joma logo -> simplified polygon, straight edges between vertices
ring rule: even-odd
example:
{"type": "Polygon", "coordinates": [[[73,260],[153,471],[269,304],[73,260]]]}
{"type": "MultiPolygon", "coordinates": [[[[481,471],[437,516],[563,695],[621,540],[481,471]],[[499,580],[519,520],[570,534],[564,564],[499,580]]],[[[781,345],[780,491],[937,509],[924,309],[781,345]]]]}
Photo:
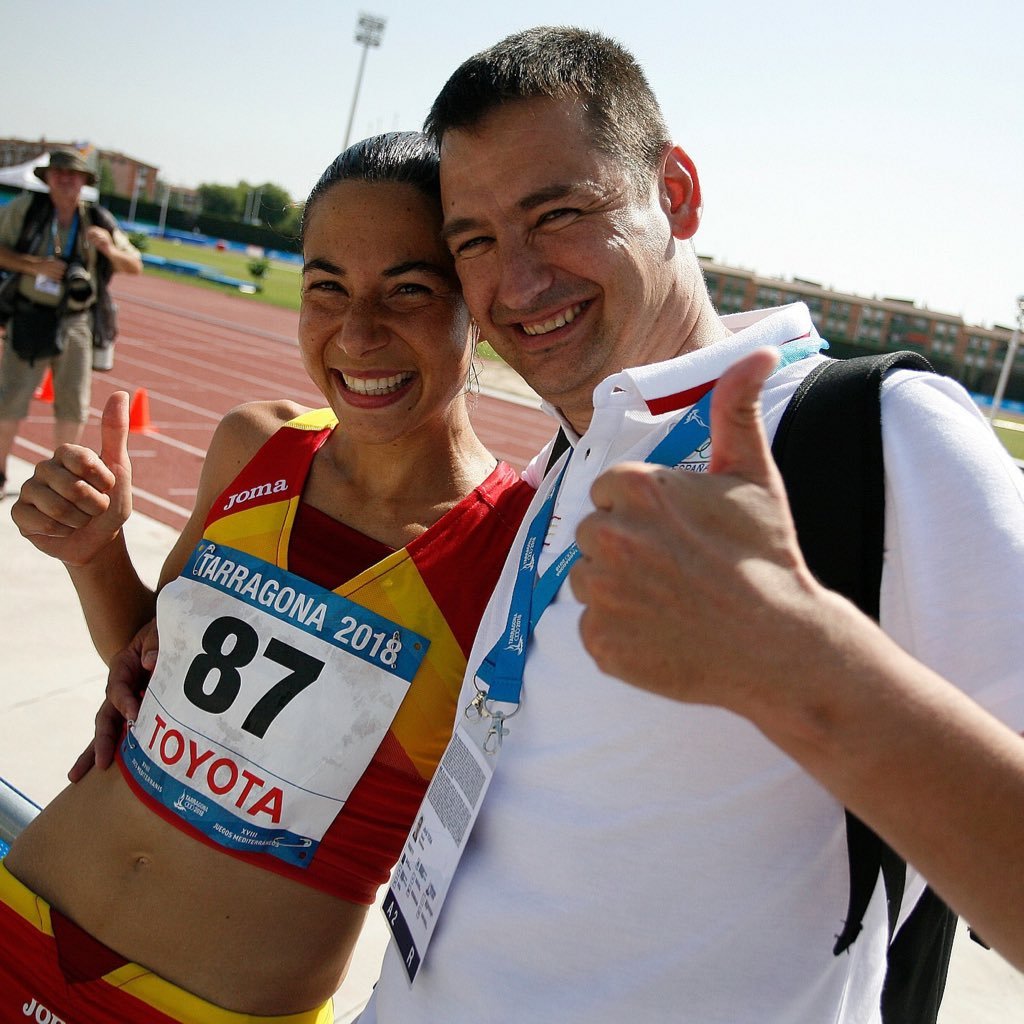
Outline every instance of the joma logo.
{"type": "Polygon", "coordinates": [[[223,507],[224,511],[230,510],[233,506],[245,503],[255,499],[273,494],[287,491],[287,481],[282,478],[274,482],[268,482],[260,484],[252,488],[229,495],[227,502],[223,507]]]}
{"type": "Polygon", "coordinates": [[[65,1024],[62,1018],[58,1017],[34,998],[29,1002],[23,1005],[22,1010],[23,1015],[33,1019],[40,1024],[65,1024]]]}

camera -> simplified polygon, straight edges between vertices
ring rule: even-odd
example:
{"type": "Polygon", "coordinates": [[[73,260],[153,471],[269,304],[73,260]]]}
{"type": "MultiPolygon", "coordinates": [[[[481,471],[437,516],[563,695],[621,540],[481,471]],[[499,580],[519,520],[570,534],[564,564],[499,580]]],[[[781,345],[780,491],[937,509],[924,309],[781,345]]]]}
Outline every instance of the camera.
{"type": "Polygon", "coordinates": [[[92,298],[94,291],[93,281],[91,275],[82,262],[78,260],[73,260],[68,265],[64,279],[64,286],[67,297],[76,303],[83,303],[92,298]]]}

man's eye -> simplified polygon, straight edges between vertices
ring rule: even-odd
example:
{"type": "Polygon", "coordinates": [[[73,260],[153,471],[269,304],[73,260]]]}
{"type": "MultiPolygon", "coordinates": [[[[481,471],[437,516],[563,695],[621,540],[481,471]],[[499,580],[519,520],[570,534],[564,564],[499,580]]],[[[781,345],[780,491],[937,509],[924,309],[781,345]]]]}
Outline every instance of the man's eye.
{"type": "Polygon", "coordinates": [[[547,211],[540,217],[539,222],[542,224],[555,222],[563,219],[567,219],[578,215],[579,211],[573,208],[558,208],[558,209],[547,211]]]}
{"type": "Polygon", "coordinates": [[[463,241],[459,242],[454,246],[453,255],[458,256],[471,254],[475,250],[480,248],[492,240],[486,236],[476,236],[463,241]]]}

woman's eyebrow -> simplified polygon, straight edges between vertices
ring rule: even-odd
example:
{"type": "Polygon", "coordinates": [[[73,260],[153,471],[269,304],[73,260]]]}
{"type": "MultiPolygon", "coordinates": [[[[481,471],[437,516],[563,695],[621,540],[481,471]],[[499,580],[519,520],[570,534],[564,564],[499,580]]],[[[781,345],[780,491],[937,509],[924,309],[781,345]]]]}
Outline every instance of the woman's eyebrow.
{"type": "Polygon", "coordinates": [[[396,277],[412,272],[422,272],[441,277],[446,278],[451,277],[451,270],[428,260],[411,260],[399,264],[384,271],[384,277],[396,277]]]}
{"type": "Polygon", "coordinates": [[[344,275],[344,271],[341,267],[322,257],[317,257],[304,262],[302,269],[303,274],[316,270],[336,275],[344,275]]]}

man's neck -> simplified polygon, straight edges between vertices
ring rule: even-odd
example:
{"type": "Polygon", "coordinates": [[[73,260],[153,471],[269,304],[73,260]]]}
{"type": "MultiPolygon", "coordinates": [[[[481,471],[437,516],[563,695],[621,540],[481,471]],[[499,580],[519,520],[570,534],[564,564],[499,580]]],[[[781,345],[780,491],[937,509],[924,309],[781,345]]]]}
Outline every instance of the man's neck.
{"type": "Polygon", "coordinates": [[[62,227],[67,227],[71,224],[78,209],[78,199],[71,200],[67,200],[61,197],[56,198],[51,195],[51,202],[55,211],[58,224],[62,227]]]}
{"type": "MultiPolygon", "coordinates": [[[[681,330],[665,344],[648,352],[646,360],[641,360],[643,365],[669,360],[710,345],[729,337],[731,333],[716,312],[709,299],[703,303],[695,306],[692,314],[680,320],[681,330]]],[[[569,402],[556,403],[561,413],[581,437],[588,429],[593,416],[592,389],[589,389],[582,404],[575,405],[569,402]]],[[[620,371],[631,367],[619,367],[620,371]]]]}

